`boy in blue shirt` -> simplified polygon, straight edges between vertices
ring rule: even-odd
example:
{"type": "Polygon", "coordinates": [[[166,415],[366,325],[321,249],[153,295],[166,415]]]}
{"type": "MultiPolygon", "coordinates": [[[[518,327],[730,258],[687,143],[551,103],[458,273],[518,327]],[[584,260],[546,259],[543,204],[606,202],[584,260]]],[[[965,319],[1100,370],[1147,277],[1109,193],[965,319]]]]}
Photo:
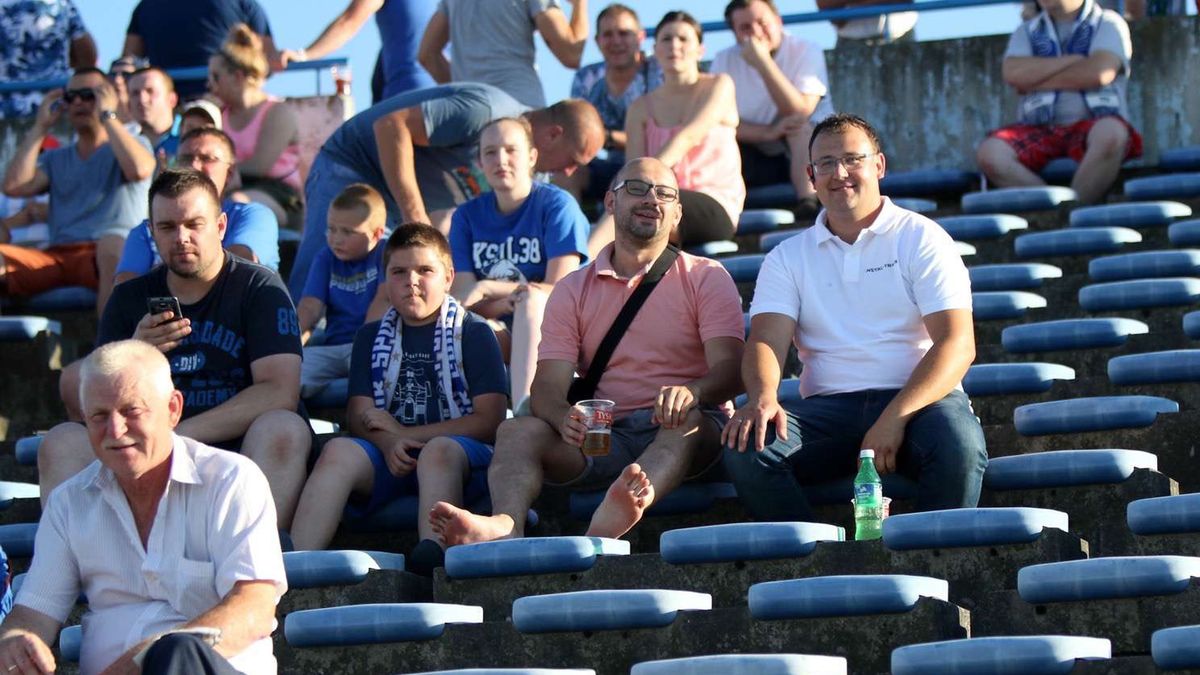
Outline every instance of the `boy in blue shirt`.
{"type": "MultiPolygon", "coordinates": [[[[454,273],[448,242],[434,227],[410,223],[397,228],[384,247],[384,289],[391,305],[382,319],[362,326],[354,340],[346,424],[352,436],[333,439],[325,445],[301,496],[291,534],[296,550],[321,549],[328,545],[341,518],[343,504],[353,513],[368,514],[401,496],[419,494],[418,514],[425,514],[441,499],[458,505],[475,503],[487,494],[487,474],[496,429],[506,416],[506,375],[498,343],[489,325],[448,295],[454,273]]],[[[407,559],[410,572],[429,573],[442,562],[443,550],[427,518],[418,515],[420,542],[407,559]]]]}
{"type": "Polygon", "coordinates": [[[358,183],[346,187],[332,203],[327,214],[327,244],[313,260],[302,296],[297,308],[304,351],[301,378],[301,397],[306,398],[319,394],[331,381],[349,376],[352,340],[359,328],[367,321],[380,319],[387,307],[387,300],[379,283],[383,248],[377,245],[384,237],[387,213],[382,197],[369,185],[358,183]],[[307,345],[313,330],[323,314],[326,320],[324,343],[318,345],[307,345]]]}

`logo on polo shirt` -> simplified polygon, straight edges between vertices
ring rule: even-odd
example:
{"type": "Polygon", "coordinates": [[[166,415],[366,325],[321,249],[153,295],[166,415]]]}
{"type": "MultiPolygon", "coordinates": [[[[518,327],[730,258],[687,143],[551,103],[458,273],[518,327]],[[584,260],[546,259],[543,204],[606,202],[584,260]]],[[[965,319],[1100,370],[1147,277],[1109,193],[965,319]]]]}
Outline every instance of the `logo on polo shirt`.
{"type": "Polygon", "coordinates": [[[878,266],[865,268],[865,272],[868,273],[878,272],[898,265],[898,259],[878,266]]]}

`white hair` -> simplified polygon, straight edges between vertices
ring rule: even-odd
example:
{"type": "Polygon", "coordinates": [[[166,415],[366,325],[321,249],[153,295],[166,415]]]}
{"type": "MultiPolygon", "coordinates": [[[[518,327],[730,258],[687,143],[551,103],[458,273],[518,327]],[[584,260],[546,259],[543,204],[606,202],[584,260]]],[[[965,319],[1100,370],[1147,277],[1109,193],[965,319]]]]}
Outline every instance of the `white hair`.
{"type": "Polygon", "coordinates": [[[113,378],[129,369],[136,372],[140,381],[149,381],[159,396],[166,398],[175,388],[171,377],[170,366],[166,358],[159,350],[148,343],[133,339],[127,339],[106,344],[93,351],[83,362],[80,374],[80,401],[84,398],[83,394],[90,379],[94,377],[113,378]]]}

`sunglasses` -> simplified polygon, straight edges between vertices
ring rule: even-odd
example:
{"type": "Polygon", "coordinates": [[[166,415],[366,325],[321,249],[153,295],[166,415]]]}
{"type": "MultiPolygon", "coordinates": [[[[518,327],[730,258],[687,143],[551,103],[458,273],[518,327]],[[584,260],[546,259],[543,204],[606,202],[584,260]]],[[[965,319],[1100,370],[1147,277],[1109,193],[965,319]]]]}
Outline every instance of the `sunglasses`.
{"type": "Polygon", "coordinates": [[[69,89],[64,92],[62,99],[64,102],[70,104],[77,100],[81,100],[85,102],[94,102],[96,99],[96,94],[94,90],[90,88],[84,88],[80,89],[69,89]]]}

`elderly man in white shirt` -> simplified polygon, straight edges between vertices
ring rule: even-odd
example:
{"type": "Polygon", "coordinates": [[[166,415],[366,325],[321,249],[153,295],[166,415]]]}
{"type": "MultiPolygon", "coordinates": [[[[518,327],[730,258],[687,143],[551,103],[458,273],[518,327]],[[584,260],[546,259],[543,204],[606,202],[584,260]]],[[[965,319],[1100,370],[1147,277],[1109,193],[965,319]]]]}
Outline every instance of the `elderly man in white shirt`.
{"type": "Polygon", "coordinates": [[[168,362],[156,348],[137,340],[109,343],[89,355],[82,368],[81,398],[91,445],[98,460],[51,493],[37,531],[34,560],[11,613],[0,629],[0,675],[53,673],[56,665],[49,647],[82,590],[89,600],[84,618],[80,665],[82,673],[276,673],[270,635],[275,628],[274,609],[287,587],[272,501],[265,475],[247,458],[174,435],[183,410],[183,395],[173,388],[168,362]]]}
{"type": "Polygon", "coordinates": [[[960,384],[975,355],[969,275],[946,232],[930,219],[898,207],[878,192],[887,165],[876,132],[865,120],[850,114],[835,114],[816,125],[810,144],[809,177],[824,208],[812,227],[779,245],[764,259],[751,308],[751,330],[741,368],[749,402],[737,411],[723,432],[726,467],[750,513],[759,520],[810,520],[812,516],[802,485],[853,476],[860,449],[873,449],[879,473],[900,472],[918,480],[916,509],[929,510],[976,506],[987,458],[983,431],[960,384]],[[781,406],[777,393],[788,345],[794,342],[804,366],[798,390],[803,399],[781,406]]]}

